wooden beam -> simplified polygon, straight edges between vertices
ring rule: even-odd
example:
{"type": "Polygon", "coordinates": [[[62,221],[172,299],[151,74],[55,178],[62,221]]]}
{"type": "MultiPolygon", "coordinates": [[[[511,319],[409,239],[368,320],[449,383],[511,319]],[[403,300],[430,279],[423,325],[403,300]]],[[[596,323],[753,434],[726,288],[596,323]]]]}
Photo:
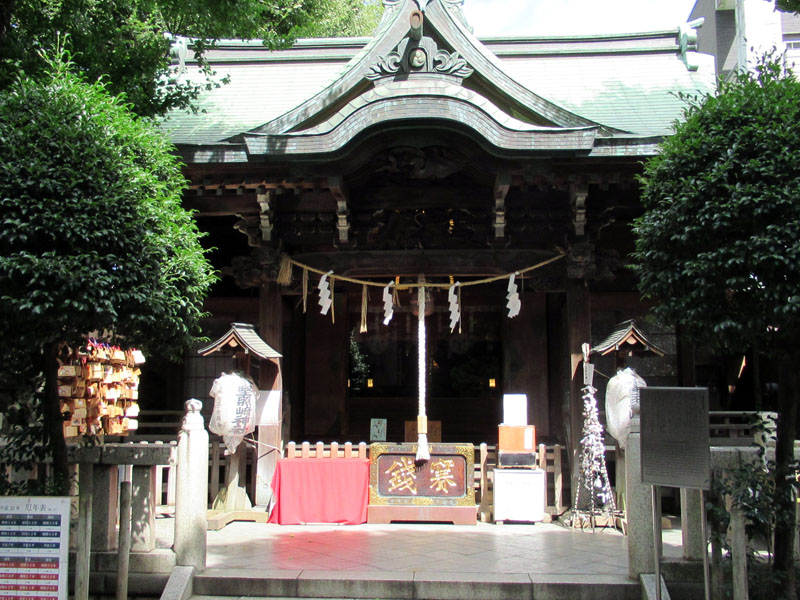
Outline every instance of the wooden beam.
{"type": "Polygon", "coordinates": [[[505,200],[511,185],[511,177],[509,173],[499,173],[494,184],[494,219],[495,238],[498,239],[505,237],[505,200]]]}
{"type": "Polygon", "coordinates": [[[376,189],[370,189],[362,195],[357,195],[353,190],[351,197],[354,205],[360,210],[382,210],[402,208],[407,209],[425,209],[458,207],[469,209],[486,208],[487,203],[486,192],[480,189],[476,190],[475,186],[459,185],[436,186],[432,185],[421,186],[415,185],[387,185],[376,189]]]}
{"type": "Polygon", "coordinates": [[[189,195],[184,197],[182,204],[186,209],[196,211],[197,215],[202,217],[231,216],[250,213],[255,214],[259,213],[259,208],[255,194],[244,195],[224,194],[220,196],[213,195],[209,196],[197,196],[189,195]]]}
{"type": "Polygon", "coordinates": [[[258,206],[260,207],[260,218],[259,227],[261,232],[262,240],[268,242],[272,241],[272,233],[274,226],[271,220],[272,213],[271,208],[271,201],[274,193],[270,190],[261,190],[256,196],[258,206]]]}
{"type": "Polygon", "coordinates": [[[586,214],[586,203],[588,195],[588,185],[584,183],[574,183],[569,185],[569,197],[573,220],[572,222],[575,235],[580,236],[585,235],[585,228],[587,223],[586,214]]]}
{"type": "MultiPolygon", "coordinates": [[[[414,276],[422,272],[430,276],[472,276],[476,277],[502,275],[533,265],[553,256],[555,252],[551,250],[474,249],[455,252],[448,250],[402,251],[349,251],[296,254],[291,256],[297,261],[322,270],[332,270],[337,274],[355,277],[379,277],[414,276]]],[[[565,260],[555,262],[541,270],[531,271],[530,276],[537,277],[546,273],[549,279],[557,283],[561,281],[566,265],[565,260]]]]}
{"type": "Polygon", "coordinates": [[[337,209],[336,211],[337,221],[336,227],[339,235],[339,242],[343,244],[347,244],[349,240],[350,223],[348,217],[348,199],[347,192],[341,176],[329,177],[328,183],[330,191],[336,201],[337,209]]]}

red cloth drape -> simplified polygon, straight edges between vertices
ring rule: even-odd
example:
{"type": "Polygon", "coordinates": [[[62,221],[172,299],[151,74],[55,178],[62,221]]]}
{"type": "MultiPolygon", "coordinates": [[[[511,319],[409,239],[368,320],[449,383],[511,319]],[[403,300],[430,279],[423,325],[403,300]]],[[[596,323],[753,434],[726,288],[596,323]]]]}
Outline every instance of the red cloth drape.
{"type": "Polygon", "coordinates": [[[369,461],[365,459],[312,459],[279,460],[272,482],[272,487],[277,503],[270,515],[268,522],[282,524],[325,523],[357,524],[366,522],[369,484],[369,461]]]}

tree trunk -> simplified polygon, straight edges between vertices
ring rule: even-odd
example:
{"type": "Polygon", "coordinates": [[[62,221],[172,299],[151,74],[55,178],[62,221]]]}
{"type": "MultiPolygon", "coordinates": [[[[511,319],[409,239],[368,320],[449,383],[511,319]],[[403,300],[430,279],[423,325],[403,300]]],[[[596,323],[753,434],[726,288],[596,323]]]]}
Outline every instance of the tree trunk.
{"type": "Polygon", "coordinates": [[[60,400],[58,394],[58,381],[57,377],[58,365],[57,355],[58,351],[58,342],[50,342],[45,349],[44,361],[45,387],[45,396],[42,408],[45,435],[49,441],[49,448],[53,463],[55,491],[57,495],[67,495],[69,487],[69,475],[67,457],[67,449],[63,431],[63,421],[60,410],[60,400]]]}
{"type": "Polygon", "coordinates": [[[797,397],[798,391],[797,368],[800,352],[795,351],[781,361],[779,381],[779,415],[777,427],[776,458],[776,506],[777,514],[774,541],[774,573],[779,579],[778,597],[788,600],[797,600],[796,596],[793,556],[796,525],[794,490],[794,471],[792,467],[794,460],[794,444],[797,415],[797,397]]]}

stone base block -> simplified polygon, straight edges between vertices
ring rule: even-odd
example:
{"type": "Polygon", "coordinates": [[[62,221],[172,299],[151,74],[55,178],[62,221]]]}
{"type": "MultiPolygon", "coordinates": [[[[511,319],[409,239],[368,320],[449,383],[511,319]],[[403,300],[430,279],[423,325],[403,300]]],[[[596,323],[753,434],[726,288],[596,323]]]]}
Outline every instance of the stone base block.
{"type": "Polygon", "coordinates": [[[229,511],[221,511],[209,510],[207,520],[208,524],[207,529],[214,531],[222,529],[228,524],[234,521],[247,521],[261,523],[267,523],[269,515],[265,512],[247,510],[229,511]]]}
{"type": "Polygon", "coordinates": [[[367,523],[384,524],[401,521],[410,522],[448,522],[458,525],[475,525],[477,521],[477,511],[475,506],[432,506],[410,505],[368,505],[367,523]]]}

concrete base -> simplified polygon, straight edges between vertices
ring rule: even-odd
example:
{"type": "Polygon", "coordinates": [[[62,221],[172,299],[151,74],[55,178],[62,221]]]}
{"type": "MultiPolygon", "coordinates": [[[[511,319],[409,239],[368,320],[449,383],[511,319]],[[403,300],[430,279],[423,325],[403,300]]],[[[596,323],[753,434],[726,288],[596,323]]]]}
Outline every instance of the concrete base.
{"type": "Polygon", "coordinates": [[[253,511],[247,510],[231,511],[209,510],[207,518],[208,524],[207,529],[214,531],[222,529],[230,523],[234,521],[247,521],[259,523],[267,523],[269,515],[265,512],[253,511]]]}
{"type": "Polygon", "coordinates": [[[387,524],[393,522],[448,522],[458,525],[475,525],[477,521],[477,511],[475,506],[428,506],[406,505],[369,505],[367,522],[371,524],[387,524]]]}
{"type": "Polygon", "coordinates": [[[193,587],[194,567],[175,567],[161,595],[160,600],[189,600],[193,595],[193,587]]]}

